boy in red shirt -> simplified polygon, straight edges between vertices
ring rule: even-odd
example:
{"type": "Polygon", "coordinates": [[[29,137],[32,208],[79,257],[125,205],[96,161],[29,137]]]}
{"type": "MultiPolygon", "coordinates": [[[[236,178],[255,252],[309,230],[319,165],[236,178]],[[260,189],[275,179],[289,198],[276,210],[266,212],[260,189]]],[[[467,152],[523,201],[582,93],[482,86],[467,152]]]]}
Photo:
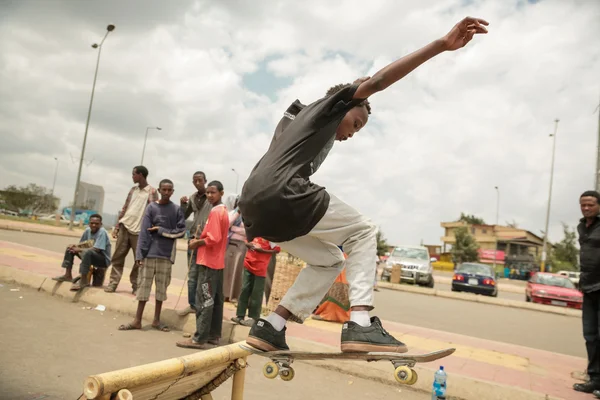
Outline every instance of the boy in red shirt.
{"type": "Polygon", "coordinates": [[[231,320],[236,323],[246,326],[252,326],[254,322],[260,318],[266,273],[272,255],[280,252],[280,248],[263,238],[257,237],[253,241],[246,244],[248,248],[244,261],[244,265],[242,291],[239,298],[236,315],[231,320]],[[244,320],[246,311],[248,311],[249,320],[244,320]]]}
{"type": "Polygon", "coordinates": [[[224,261],[229,229],[229,219],[227,210],[221,201],[224,191],[222,183],[218,181],[212,181],[206,187],[206,198],[212,207],[203,231],[199,238],[194,239],[189,242],[189,249],[197,249],[197,256],[196,263],[199,269],[198,282],[196,290],[196,331],[192,338],[175,343],[178,347],[204,349],[214,345],[218,345],[222,329],[224,296],[223,295],[223,277],[224,261]]]}

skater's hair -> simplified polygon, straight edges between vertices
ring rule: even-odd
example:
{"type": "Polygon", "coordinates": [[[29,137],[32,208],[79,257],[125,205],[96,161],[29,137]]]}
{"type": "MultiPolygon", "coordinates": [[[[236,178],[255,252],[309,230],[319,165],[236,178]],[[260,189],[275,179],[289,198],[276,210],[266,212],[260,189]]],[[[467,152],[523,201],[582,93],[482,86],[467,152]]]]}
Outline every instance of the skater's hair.
{"type": "Polygon", "coordinates": [[[585,191],[580,197],[580,199],[584,197],[592,197],[596,198],[598,204],[600,204],[600,193],[596,191],[591,190],[589,191],[585,191]]]}
{"type": "Polygon", "coordinates": [[[206,181],[207,178],[206,177],[205,173],[201,171],[196,171],[193,175],[193,176],[200,175],[204,177],[202,178],[206,181]]]}
{"type": "Polygon", "coordinates": [[[169,179],[162,179],[159,184],[159,190],[163,183],[164,184],[172,184],[170,185],[174,186],[173,182],[169,179]]]}
{"type": "Polygon", "coordinates": [[[224,189],[223,185],[220,181],[214,180],[215,181],[211,181],[207,186],[207,187],[212,186],[216,188],[217,188],[217,190],[221,192],[225,190],[224,189]]]}
{"type": "Polygon", "coordinates": [[[147,168],[143,166],[138,166],[134,167],[134,171],[135,169],[137,173],[142,174],[144,178],[148,178],[147,177],[149,173],[147,168]]]}
{"type": "MultiPolygon", "coordinates": [[[[326,95],[326,96],[330,96],[334,94],[347,87],[351,86],[351,84],[349,83],[345,83],[343,84],[339,84],[331,87],[327,90],[326,95]]],[[[369,102],[367,98],[364,101],[359,104],[359,106],[365,106],[367,110],[368,114],[371,114],[371,107],[369,102]]]]}
{"type": "Polygon", "coordinates": [[[100,220],[101,223],[102,221],[102,217],[101,215],[96,213],[97,214],[92,214],[89,218],[90,221],[92,218],[96,218],[100,220]]]}

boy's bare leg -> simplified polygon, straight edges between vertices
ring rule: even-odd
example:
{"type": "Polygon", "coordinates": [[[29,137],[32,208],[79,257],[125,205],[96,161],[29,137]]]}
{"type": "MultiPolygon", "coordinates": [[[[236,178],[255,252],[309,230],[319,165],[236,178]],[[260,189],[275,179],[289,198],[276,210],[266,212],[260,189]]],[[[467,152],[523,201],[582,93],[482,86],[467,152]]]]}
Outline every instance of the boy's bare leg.
{"type": "Polygon", "coordinates": [[[121,325],[118,330],[130,330],[141,329],[142,327],[142,319],[143,313],[146,303],[146,301],[139,301],[136,313],[134,320],[130,323],[126,325],[121,325]]]}

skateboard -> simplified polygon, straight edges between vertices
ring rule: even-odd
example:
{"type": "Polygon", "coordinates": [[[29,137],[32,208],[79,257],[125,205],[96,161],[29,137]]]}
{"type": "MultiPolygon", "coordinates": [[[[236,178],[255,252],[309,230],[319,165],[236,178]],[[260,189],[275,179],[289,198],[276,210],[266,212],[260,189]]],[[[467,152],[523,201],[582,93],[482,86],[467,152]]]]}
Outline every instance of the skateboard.
{"type": "Polygon", "coordinates": [[[240,344],[241,348],[259,356],[268,358],[272,361],[266,363],[263,368],[263,373],[266,378],[273,379],[279,375],[283,381],[291,381],[295,375],[294,369],[290,365],[296,360],[325,360],[329,359],[338,360],[360,360],[369,362],[384,361],[390,361],[394,367],[394,377],[396,381],[402,384],[412,385],[416,383],[418,379],[417,372],[412,368],[418,363],[425,363],[434,361],[449,356],[455,352],[455,348],[449,348],[430,353],[420,354],[413,354],[382,352],[360,353],[336,352],[314,352],[292,351],[279,351],[265,352],[244,344],[240,344]]]}

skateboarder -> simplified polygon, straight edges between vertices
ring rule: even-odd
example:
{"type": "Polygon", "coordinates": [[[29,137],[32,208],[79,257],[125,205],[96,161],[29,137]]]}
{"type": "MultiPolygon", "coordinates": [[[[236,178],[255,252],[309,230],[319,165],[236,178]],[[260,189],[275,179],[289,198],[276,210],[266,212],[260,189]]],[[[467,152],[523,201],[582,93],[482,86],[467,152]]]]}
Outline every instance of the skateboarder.
{"type": "Polygon", "coordinates": [[[254,168],[243,188],[240,206],[249,242],[257,236],[279,244],[282,249],[304,260],[307,264],[274,312],[265,319],[260,319],[252,326],[247,342],[262,351],[288,350],[285,338],[285,324],[289,318],[304,319],[309,316],[326,293],[344,266],[344,257],[337,245],[342,245],[348,256],[345,264],[348,281],[351,312],[350,320],[342,325],[341,350],[347,352],[367,352],[372,351],[407,352],[407,346],[386,332],[378,317],[369,317],[373,301],[374,254],[376,253],[376,226],[351,207],[309,180],[326,156],[335,140],[344,141],[351,138],[367,123],[370,112],[368,97],[385,89],[431,58],[443,52],[461,49],[477,34],[487,33],[485,20],[467,17],[454,26],[447,35],[383,68],[371,78],[362,78],[351,84],[339,85],[330,89],[325,97],[305,107],[296,102],[290,107],[303,108],[295,116],[287,112],[277,128],[275,136],[267,152],[254,168]]]}

